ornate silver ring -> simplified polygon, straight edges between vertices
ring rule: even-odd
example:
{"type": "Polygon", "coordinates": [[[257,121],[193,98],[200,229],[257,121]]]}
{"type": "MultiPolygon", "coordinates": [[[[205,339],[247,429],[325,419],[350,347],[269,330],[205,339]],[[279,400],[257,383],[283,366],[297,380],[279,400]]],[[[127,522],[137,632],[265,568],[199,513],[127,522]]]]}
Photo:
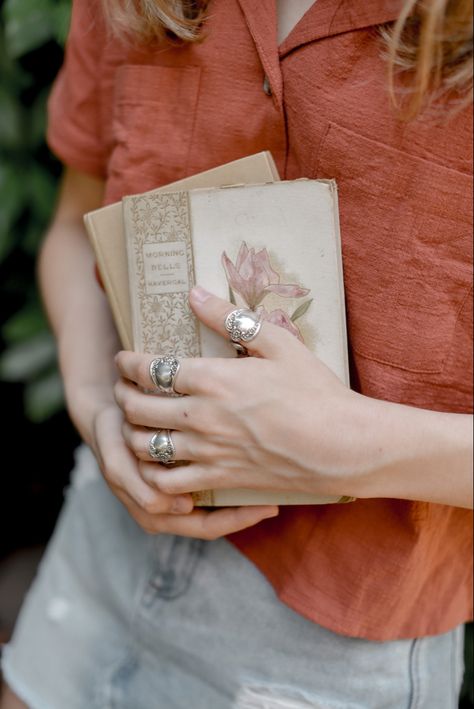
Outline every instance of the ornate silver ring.
{"type": "Polygon", "coordinates": [[[163,464],[168,465],[173,463],[175,458],[176,453],[174,445],[171,438],[171,431],[167,429],[161,429],[155,432],[149,442],[148,451],[151,458],[163,464]]]}
{"type": "Polygon", "coordinates": [[[227,315],[225,322],[225,328],[230,335],[231,342],[239,354],[248,354],[245,345],[256,337],[261,327],[261,322],[258,316],[254,311],[247,309],[236,309],[227,315]]]}
{"type": "Polygon", "coordinates": [[[180,367],[179,360],[173,355],[167,355],[152,360],[149,367],[150,377],[155,387],[161,392],[167,395],[182,396],[174,388],[174,382],[180,367]]]}

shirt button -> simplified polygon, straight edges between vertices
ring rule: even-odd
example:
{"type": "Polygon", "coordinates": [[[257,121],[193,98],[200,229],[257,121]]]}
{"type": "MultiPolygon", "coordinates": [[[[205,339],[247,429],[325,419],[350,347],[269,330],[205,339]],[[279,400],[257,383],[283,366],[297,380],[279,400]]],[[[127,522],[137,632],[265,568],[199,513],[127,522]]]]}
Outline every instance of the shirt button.
{"type": "Polygon", "coordinates": [[[271,87],[270,82],[267,76],[265,75],[263,83],[263,89],[264,93],[268,96],[270,96],[272,95],[272,91],[271,87]]]}

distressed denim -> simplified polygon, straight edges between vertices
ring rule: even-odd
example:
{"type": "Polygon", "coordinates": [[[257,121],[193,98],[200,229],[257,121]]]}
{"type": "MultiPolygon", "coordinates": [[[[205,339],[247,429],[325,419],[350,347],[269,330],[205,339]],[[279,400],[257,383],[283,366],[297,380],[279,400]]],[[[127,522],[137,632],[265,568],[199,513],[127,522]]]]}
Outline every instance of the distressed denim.
{"type": "Polygon", "coordinates": [[[168,535],[146,536],[104,484],[90,451],[83,446],[78,452],[78,463],[58,525],[25,603],[12,640],[3,657],[3,671],[10,686],[33,709],[456,709],[463,670],[463,630],[460,626],[443,635],[381,643],[338,635],[303,618],[281,603],[261,573],[225,539],[209,542],[168,535]]]}

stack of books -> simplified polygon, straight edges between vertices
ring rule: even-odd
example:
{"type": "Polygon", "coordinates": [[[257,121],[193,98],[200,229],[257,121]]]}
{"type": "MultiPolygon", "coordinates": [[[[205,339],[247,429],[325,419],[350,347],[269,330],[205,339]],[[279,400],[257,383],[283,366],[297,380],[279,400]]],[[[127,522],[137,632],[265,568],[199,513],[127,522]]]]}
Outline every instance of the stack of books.
{"type": "MultiPolygon", "coordinates": [[[[179,357],[233,357],[237,354],[229,342],[197,321],[188,304],[188,292],[195,283],[240,307],[256,309],[262,318],[288,329],[321,359],[348,386],[349,380],[343,282],[336,183],[329,180],[306,180],[281,181],[270,153],[262,152],[142,194],[127,196],[120,202],[86,214],[84,219],[123,348],[156,355],[173,354],[179,357]]],[[[323,497],[305,493],[234,489],[194,492],[195,505],[203,506],[230,506],[256,504],[324,504],[351,501],[350,497],[323,497]]]]}

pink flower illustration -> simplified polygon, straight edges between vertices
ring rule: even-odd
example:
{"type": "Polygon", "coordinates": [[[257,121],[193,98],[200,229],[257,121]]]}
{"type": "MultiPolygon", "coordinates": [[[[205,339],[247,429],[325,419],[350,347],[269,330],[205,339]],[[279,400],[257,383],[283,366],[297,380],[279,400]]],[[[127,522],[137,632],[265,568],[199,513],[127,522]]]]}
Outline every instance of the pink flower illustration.
{"type": "Polygon", "coordinates": [[[267,321],[272,323],[287,330],[302,342],[305,342],[298,327],[294,323],[288,315],[288,314],[281,309],[276,309],[270,312],[268,312],[261,306],[258,311],[262,321],[267,321]]]}
{"type": "Polygon", "coordinates": [[[267,293],[275,293],[282,297],[297,298],[308,294],[309,290],[296,284],[281,284],[279,274],[272,268],[267,250],[263,249],[257,252],[252,248],[248,248],[246,243],[242,242],[234,265],[224,251],[222,255],[222,263],[225,270],[230,288],[241,296],[249,308],[254,309],[261,303],[267,293]]]}

